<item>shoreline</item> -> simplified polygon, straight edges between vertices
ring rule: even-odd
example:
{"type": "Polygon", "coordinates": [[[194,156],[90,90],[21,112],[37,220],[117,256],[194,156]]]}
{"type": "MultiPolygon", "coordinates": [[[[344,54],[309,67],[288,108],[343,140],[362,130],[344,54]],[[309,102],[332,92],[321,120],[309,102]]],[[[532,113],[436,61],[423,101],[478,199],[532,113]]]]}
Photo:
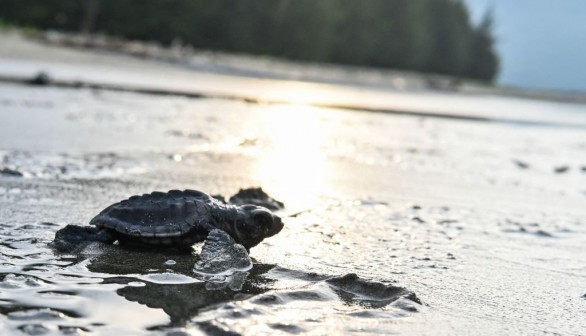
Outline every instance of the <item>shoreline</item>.
{"type": "MultiPolygon", "coordinates": [[[[326,84],[333,84],[366,87],[374,89],[388,89],[402,91],[423,91],[454,92],[469,94],[491,95],[566,103],[586,104],[586,92],[575,92],[535,90],[495,85],[450,76],[401,70],[366,67],[338,64],[297,61],[262,55],[253,55],[196,49],[178,44],[170,47],[164,47],[157,43],[124,39],[97,34],[89,35],[52,31],[42,31],[30,36],[32,40],[51,46],[72,48],[77,50],[128,56],[133,58],[160,62],[192,70],[254,78],[297,81],[326,84]]],[[[17,34],[23,34],[16,29],[17,34]]]]}
{"type": "MultiPolygon", "coordinates": [[[[425,117],[537,126],[550,126],[568,128],[586,128],[586,105],[569,102],[562,103],[545,100],[538,100],[487,93],[473,93],[469,90],[454,91],[422,89],[400,89],[332,83],[324,83],[252,77],[239,74],[219,74],[210,65],[200,70],[146,57],[138,57],[109,51],[59,46],[24,37],[20,32],[0,33],[0,80],[9,83],[27,83],[40,74],[46,74],[48,84],[60,87],[100,89],[162,95],[175,95],[193,98],[210,98],[236,100],[248,103],[301,105],[350,111],[363,111],[425,117]]],[[[211,58],[202,63],[212,64],[211,58]]]]}
{"type": "MultiPolygon", "coordinates": [[[[286,101],[272,100],[260,101],[243,97],[226,95],[217,95],[198,92],[178,91],[152,88],[145,88],[78,81],[54,80],[42,72],[31,78],[19,77],[0,76],[0,83],[22,85],[42,86],[71,89],[87,89],[141,94],[157,96],[170,96],[183,97],[193,99],[215,99],[241,101],[252,104],[269,105],[290,104],[286,101]]],[[[416,117],[431,118],[477,122],[488,122],[524,126],[586,129],[586,125],[561,122],[547,121],[533,121],[520,119],[504,118],[492,118],[477,116],[469,116],[454,114],[419,111],[415,111],[384,109],[374,109],[362,107],[330,104],[310,103],[309,105],[314,107],[332,109],[373,113],[382,113],[396,115],[404,115],[416,117]]]]}

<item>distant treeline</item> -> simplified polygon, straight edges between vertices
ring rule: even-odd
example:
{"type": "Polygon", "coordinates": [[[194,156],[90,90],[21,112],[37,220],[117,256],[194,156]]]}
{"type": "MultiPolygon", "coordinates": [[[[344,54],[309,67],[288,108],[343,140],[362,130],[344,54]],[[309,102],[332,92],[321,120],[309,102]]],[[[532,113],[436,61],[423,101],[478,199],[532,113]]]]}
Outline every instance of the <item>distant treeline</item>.
{"type": "Polygon", "coordinates": [[[489,14],[478,26],[472,24],[465,4],[459,0],[199,0],[0,0],[0,18],[10,23],[41,28],[104,33],[127,38],[154,41],[166,44],[179,40],[196,48],[278,56],[293,59],[412,70],[492,81],[498,71],[498,57],[495,52],[491,18],[489,14]]]}

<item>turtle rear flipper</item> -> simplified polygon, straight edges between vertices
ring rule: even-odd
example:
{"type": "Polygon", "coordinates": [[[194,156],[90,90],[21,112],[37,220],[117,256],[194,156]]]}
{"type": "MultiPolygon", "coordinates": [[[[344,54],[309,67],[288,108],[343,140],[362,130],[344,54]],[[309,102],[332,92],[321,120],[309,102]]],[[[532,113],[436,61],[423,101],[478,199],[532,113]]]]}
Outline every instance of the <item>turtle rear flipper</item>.
{"type": "Polygon", "coordinates": [[[105,229],[87,226],[81,226],[69,224],[57,231],[52,245],[59,251],[64,252],[71,252],[77,249],[78,247],[83,246],[91,242],[96,241],[106,243],[113,243],[116,239],[105,229]]]}
{"type": "Polygon", "coordinates": [[[205,277],[224,276],[228,276],[237,272],[249,271],[252,267],[252,262],[244,246],[238,244],[225,232],[221,230],[211,230],[204,243],[199,261],[194,265],[194,272],[205,277]]]}

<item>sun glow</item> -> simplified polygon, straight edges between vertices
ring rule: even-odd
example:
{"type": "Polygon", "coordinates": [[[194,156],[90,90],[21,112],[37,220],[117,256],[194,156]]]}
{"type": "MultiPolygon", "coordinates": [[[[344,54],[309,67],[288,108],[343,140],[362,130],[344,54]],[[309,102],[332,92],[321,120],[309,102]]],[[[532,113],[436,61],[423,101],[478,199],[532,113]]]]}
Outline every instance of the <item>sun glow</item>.
{"type": "Polygon", "coordinates": [[[261,88],[262,93],[260,96],[260,100],[300,105],[325,104],[342,100],[340,90],[326,84],[317,84],[301,82],[277,82],[271,84],[270,88],[269,86],[261,88]]]}
{"type": "Polygon", "coordinates": [[[267,139],[268,145],[263,153],[258,165],[256,176],[260,183],[276,195],[286,195],[288,202],[297,207],[305,207],[316,202],[319,194],[324,192],[327,185],[328,175],[328,166],[324,151],[325,142],[328,136],[331,125],[324,123],[322,119],[323,113],[320,109],[301,105],[281,105],[273,107],[263,116],[262,125],[263,138],[267,139]]]}

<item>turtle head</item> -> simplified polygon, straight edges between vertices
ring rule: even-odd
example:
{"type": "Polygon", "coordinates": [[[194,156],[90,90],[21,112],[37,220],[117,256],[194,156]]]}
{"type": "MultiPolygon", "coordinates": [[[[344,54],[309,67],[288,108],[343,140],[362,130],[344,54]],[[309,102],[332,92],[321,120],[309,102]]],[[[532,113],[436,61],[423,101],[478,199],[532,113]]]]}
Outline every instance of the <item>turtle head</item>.
{"type": "Polygon", "coordinates": [[[269,210],[263,207],[252,205],[245,205],[240,208],[245,213],[244,220],[237,222],[234,232],[237,241],[248,249],[259,244],[263,239],[275,235],[281,231],[284,225],[281,220],[281,218],[275,215],[269,210]]]}

